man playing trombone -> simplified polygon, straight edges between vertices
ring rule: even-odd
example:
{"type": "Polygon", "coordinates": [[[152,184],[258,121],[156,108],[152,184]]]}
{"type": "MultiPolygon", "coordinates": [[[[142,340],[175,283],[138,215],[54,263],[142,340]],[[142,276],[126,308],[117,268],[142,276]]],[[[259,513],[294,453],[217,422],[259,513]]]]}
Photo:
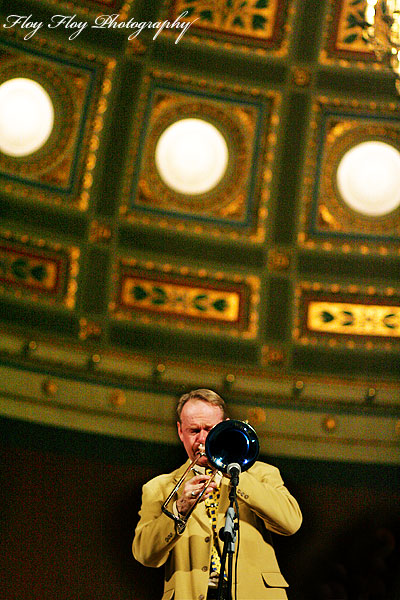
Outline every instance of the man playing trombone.
{"type": "Polygon", "coordinates": [[[234,597],[238,600],[281,600],[287,598],[285,589],[288,585],[280,572],[271,539],[271,532],[289,536],[299,529],[302,519],[298,503],[285,487],[277,468],[253,459],[250,468],[240,475],[239,486],[236,491],[239,531],[237,548],[237,567],[233,581],[233,590],[228,590],[225,583],[219,582],[222,548],[219,532],[224,526],[231,486],[230,479],[219,472],[209,473],[209,458],[204,451],[208,434],[214,427],[227,419],[225,404],[222,398],[211,390],[199,389],[183,395],[178,402],[178,434],[188,456],[187,463],[170,474],[161,475],[144,484],[140,516],[132,546],[134,557],[145,566],[158,567],[165,565],[164,593],[161,600],[209,600],[234,597]]]}

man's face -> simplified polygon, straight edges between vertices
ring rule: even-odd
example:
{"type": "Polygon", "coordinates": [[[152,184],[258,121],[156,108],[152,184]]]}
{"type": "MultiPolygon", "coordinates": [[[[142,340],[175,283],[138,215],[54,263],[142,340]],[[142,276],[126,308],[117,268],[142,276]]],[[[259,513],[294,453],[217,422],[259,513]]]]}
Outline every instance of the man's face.
{"type": "MultiPolygon", "coordinates": [[[[187,401],[181,412],[181,422],[177,422],[178,430],[178,434],[182,442],[190,460],[193,460],[196,454],[199,450],[199,446],[204,446],[206,438],[212,427],[223,420],[223,412],[220,407],[201,400],[194,399],[187,401]]],[[[207,465],[207,458],[205,455],[196,463],[203,466],[207,465]]]]}

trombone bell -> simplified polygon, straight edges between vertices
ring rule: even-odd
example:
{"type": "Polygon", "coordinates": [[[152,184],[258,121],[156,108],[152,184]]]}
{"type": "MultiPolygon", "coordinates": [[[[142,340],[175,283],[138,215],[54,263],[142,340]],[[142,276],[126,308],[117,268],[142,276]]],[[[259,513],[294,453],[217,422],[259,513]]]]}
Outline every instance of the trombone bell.
{"type": "Polygon", "coordinates": [[[219,471],[228,476],[228,468],[231,463],[239,464],[242,472],[249,469],[257,459],[259,454],[259,442],[256,432],[248,423],[237,420],[225,420],[214,426],[207,435],[205,447],[199,446],[199,450],[194,459],[190,464],[162,506],[162,511],[176,522],[177,529],[179,533],[183,532],[187,521],[204,494],[209,485],[219,471]],[[195,465],[201,457],[207,455],[208,462],[214,469],[210,479],[206,481],[198,496],[186,515],[180,517],[171,512],[167,507],[170,501],[180,488],[188,473],[195,465]]]}
{"type": "Polygon", "coordinates": [[[227,474],[229,465],[236,462],[241,467],[241,471],[245,471],[251,467],[257,459],[259,454],[259,443],[257,435],[253,427],[244,421],[236,420],[225,420],[214,426],[210,431],[206,439],[205,450],[209,463],[215,468],[227,474]]]}

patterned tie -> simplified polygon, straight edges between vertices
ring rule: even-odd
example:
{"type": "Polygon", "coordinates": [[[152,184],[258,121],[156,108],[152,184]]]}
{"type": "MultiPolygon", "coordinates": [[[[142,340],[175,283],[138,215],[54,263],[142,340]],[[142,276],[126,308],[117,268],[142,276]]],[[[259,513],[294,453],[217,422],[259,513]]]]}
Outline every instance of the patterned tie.
{"type": "MultiPolygon", "coordinates": [[[[205,504],[208,516],[210,517],[213,534],[213,541],[211,559],[211,568],[210,575],[215,574],[219,575],[221,568],[221,563],[217,540],[218,539],[217,524],[217,512],[220,496],[220,492],[218,488],[213,490],[213,492],[205,498],[205,504]]],[[[212,470],[206,469],[206,474],[212,476],[212,470]]]]}

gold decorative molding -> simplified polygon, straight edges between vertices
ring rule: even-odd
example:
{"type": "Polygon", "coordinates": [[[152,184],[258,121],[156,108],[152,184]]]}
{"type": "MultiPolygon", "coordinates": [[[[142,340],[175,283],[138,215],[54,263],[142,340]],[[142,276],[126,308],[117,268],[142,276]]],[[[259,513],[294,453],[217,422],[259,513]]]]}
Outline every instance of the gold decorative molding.
{"type": "Polygon", "coordinates": [[[372,252],[384,254],[397,253],[398,241],[400,233],[400,209],[378,217],[371,217],[351,209],[341,197],[337,182],[337,169],[342,158],[352,147],[367,141],[380,141],[393,146],[400,151],[400,131],[397,114],[398,108],[395,103],[383,103],[352,101],[320,97],[314,101],[310,123],[311,137],[307,146],[306,165],[303,182],[300,222],[299,244],[307,248],[319,248],[325,250],[340,249],[344,252],[352,251],[365,253],[372,252]]]}
{"type": "Polygon", "coordinates": [[[290,268],[292,259],[290,250],[283,249],[277,248],[273,248],[268,251],[268,261],[267,263],[269,271],[275,271],[277,272],[286,271],[290,268]]]}
{"type": "Polygon", "coordinates": [[[42,390],[44,394],[48,397],[55,397],[59,389],[58,382],[53,379],[49,378],[47,378],[43,381],[42,386],[42,390]]]}
{"type": "Polygon", "coordinates": [[[263,407],[249,407],[246,412],[247,418],[250,424],[255,427],[260,425],[266,423],[267,420],[266,411],[263,407]]]}
{"type": "Polygon", "coordinates": [[[138,192],[135,202],[136,207],[154,207],[161,211],[184,213],[197,217],[202,216],[223,220],[240,221],[245,220],[246,202],[246,187],[249,183],[247,174],[251,167],[251,144],[254,139],[257,116],[257,111],[251,107],[232,106],[229,112],[222,104],[203,99],[161,90],[153,96],[152,113],[149,123],[149,133],[143,148],[144,155],[138,185],[138,192]],[[228,142],[231,166],[230,171],[221,183],[211,192],[196,196],[176,193],[163,182],[157,171],[154,160],[156,145],[161,134],[172,122],[186,118],[193,118],[193,116],[218,124],[218,128],[224,133],[228,142]]]}
{"type": "Polygon", "coordinates": [[[87,318],[81,318],[79,321],[79,337],[81,340],[92,339],[97,339],[101,337],[103,330],[102,326],[100,323],[86,319],[87,318]]]}
{"type": "Polygon", "coordinates": [[[110,305],[111,316],[118,319],[140,321],[147,324],[155,323],[163,325],[169,321],[179,328],[204,328],[208,331],[216,333],[225,332],[229,334],[249,338],[255,337],[258,327],[259,279],[253,276],[229,275],[221,272],[213,273],[202,269],[196,270],[186,267],[177,268],[170,265],[157,265],[153,263],[141,263],[135,260],[125,259],[115,265],[114,270],[115,292],[113,301],[110,305]]]}
{"type": "Polygon", "coordinates": [[[338,426],[338,422],[336,417],[329,415],[322,419],[322,423],[321,425],[323,430],[327,433],[331,434],[335,432],[336,432],[338,426]]]}
{"type": "MultiPolygon", "coordinates": [[[[192,386],[194,381],[201,381],[214,389],[226,390],[226,380],[233,385],[228,394],[247,403],[259,406],[262,398],[262,407],[282,405],[289,407],[303,405],[326,414],[327,410],[359,414],[394,415],[400,406],[400,384],[397,377],[379,379],[379,383],[367,373],[343,379],[340,375],[288,373],[281,369],[272,370],[268,364],[263,367],[236,366],[230,371],[225,364],[207,360],[180,357],[175,359],[159,354],[157,344],[153,352],[116,351],[103,346],[101,356],[93,352],[84,341],[62,340],[56,336],[41,336],[33,341],[26,337],[26,331],[2,327],[0,333],[0,358],[6,363],[21,364],[24,371],[31,369],[40,382],[36,388],[39,392],[43,381],[43,368],[53,380],[58,380],[61,363],[65,373],[69,373],[68,380],[86,381],[125,390],[138,386],[140,390],[155,382],[162,383],[165,392],[170,391],[175,397],[177,386],[182,389],[192,386]]],[[[89,402],[94,401],[98,407],[98,396],[96,393],[89,402]]],[[[270,344],[271,351],[279,346],[270,344]]],[[[312,283],[304,288],[311,291],[312,283]]]]}
{"type": "Polygon", "coordinates": [[[263,345],[261,349],[261,364],[264,366],[280,366],[284,365],[285,361],[285,353],[283,349],[279,347],[275,346],[267,345],[263,345]]]}
{"type": "Polygon", "coordinates": [[[155,226],[181,231],[189,231],[197,235],[206,234],[234,239],[244,238],[259,243],[265,239],[265,223],[267,218],[276,138],[276,129],[279,123],[278,110],[280,98],[278,93],[227,85],[222,82],[211,82],[173,73],[154,71],[144,78],[144,88],[134,122],[142,123],[141,129],[135,126],[132,132],[120,213],[122,217],[133,223],[139,223],[143,226],[155,226]],[[225,176],[213,189],[206,193],[195,195],[175,192],[164,183],[159,174],[155,162],[155,148],[160,135],[171,124],[181,118],[200,118],[210,122],[223,134],[228,145],[230,158],[225,176]]]}
{"type": "Polygon", "coordinates": [[[182,0],[164,0],[165,7],[164,16],[171,21],[186,13],[183,20],[191,24],[190,30],[184,35],[194,43],[202,43],[213,47],[217,46],[228,49],[232,47],[246,53],[253,52],[278,56],[285,56],[288,51],[288,40],[291,29],[291,23],[295,10],[293,0],[262,0],[253,3],[247,2],[216,2],[209,0],[191,0],[190,4],[182,0]]]}
{"type": "Polygon", "coordinates": [[[34,302],[38,301],[53,304],[58,304],[70,309],[74,308],[77,285],[76,279],[79,271],[79,263],[80,249],[74,246],[65,246],[27,235],[17,235],[7,231],[0,231],[0,293],[10,295],[15,298],[27,298],[34,302]]]}
{"type": "Polygon", "coordinates": [[[396,338],[400,337],[400,306],[391,306],[349,303],[341,302],[328,302],[310,301],[308,305],[307,318],[307,327],[309,331],[314,331],[337,334],[368,336],[391,337],[396,338]]]}
{"type": "Polygon", "coordinates": [[[336,284],[331,285],[314,282],[301,282],[296,289],[296,311],[295,328],[293,333],[294,339],[304,344],[327,344],[331,346],[340,345],[350,348],[361,346],[367,350],[371,350],[375,348],[384,348],[388,350],[399,344],[400,332],[400,291],[392,288],[380,288],[369,286],[342,285],[336,284]]]}
{"type": "Polygon", "coordinates": [[[36,36],[27,41],[21,38],[21,33],[8,30],[0,42],[0,83],[15,77],[27,77],[36,81],[47,91],[54,105],[56,118],[52,133],[42,148],[30,155],[17,158],[0,153],[0,178],[3,188],[8,195],[31,202],[36,201],[56,205],[64,204],[83,211],[88,208],[104,117],[108,106],[107,97],[111,90],[113,73],[116,63],[113,58],[100,58],[79,51],[66,41],[64,46],[60,44],[51,45],[43,38],[36,36]]]}
{"type": "Polygon", "coordinates": [[[239,315],[240,296],[238,292],[231,292],[212,290],[200,286],[189,287],[185,283],[179,284],[174,283],[161,285],[160,281],[156,279],[150,280],[132,276],[124,279],[121,291],[121,303],[128,309],[139,309],[161,313],[181,312],[187,317],[203,317],[207,319],[232,323],[237,322],[239,315]]]}
{"type": "MultiPolygon", "coordinates": [[[[329,9],[327,15],[324,32],[324,39],[322,49],[320,53],[320,62],[323,64],[340,64],[340,66],[356,66],[362,69],[376,59],[363,38],[364,11],[367,4],[367,0],[329,0],[329,9]]],[[[379,68],[377,61],[374,67],[379,68]]]]}
{"type": "Polygon", "coordinates": [[[136,0],[46,0],[50,5],[54,5],[58,9],[62,7],[72,15],[75,10],[79,15],[86,16],[93,19],[99,15],[107,14],[112,15],[116,14],[118,22],[123,22],[127,20],[133,5],[136,0]]]}
{"type": "Polygon", "coordinates": [[[148,46],[147,46],[137,37],[128,40],[128,43],[126,47],[126,52],[127,56],[138,55],[143,55],[147,52],[148,46]]]}
{"type": "MultiPolygon", "coordinates": [[[[27,420],[53,426],[63,427],[150,442],[177,443],[174,409],[176,405],[176,387],[167,391],[154,392],[136,388],[132,381],[123,390],[94,378],[90,381],[83,379],[75,380],[69,376],[57,376],[53,378],[58,388],[56,395],[43,397],[41,386],[43,375],[22,368],[0,364],[0,414],[6,417],[27,420]],[[148,415],[151,404],[152,414],[148,415]]],[[[244,404],[233,399],[228,403],[233,418],[246,419],[256,427],[262,452],[285,456],[331,460],[348,460],[353,462],[399,464],[399,435],[397,418],[390,414],[385,416],[360,412],[356,414],[344,413],[346,418],[340,418],[334,411],[327,413],[323,406],[304,410],[271,402],[265,389],[256,402],[244,404]]]]}
{"type": "Polygon", "coordinates": [[[116,408],[120,408],[126,405],[127,398],[126,400],[126,394],[121,390],[116,390],[110,394],[109,400],[112,406],[116,408]]]}
{"type": "Polygon", "coordinates": [[[298,86],[302,88],[308,87],[311,84],[312,76],[311,72],[307,67],[293,66],[291,68],[291,76],[294,83],[298,86]]]}
{"type": "Polygon", "coordinates": [[[92,243],[97,243],[108,244],[112,241],[112,237],[113,233],[110,225],[99,221],[95,219],[90,223],[89,228],[89,241],[92,243]]]}

